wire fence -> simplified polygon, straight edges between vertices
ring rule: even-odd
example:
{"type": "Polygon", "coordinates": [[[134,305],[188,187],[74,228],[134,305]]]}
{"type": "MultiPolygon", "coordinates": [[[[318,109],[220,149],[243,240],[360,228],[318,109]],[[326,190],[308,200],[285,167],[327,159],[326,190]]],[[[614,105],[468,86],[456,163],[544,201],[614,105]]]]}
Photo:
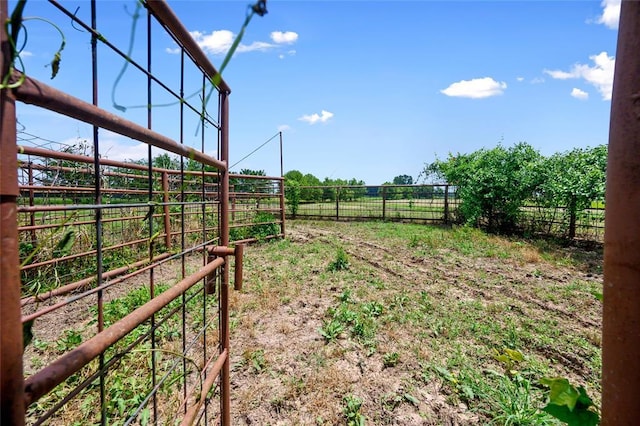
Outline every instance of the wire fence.
{"type": "MultiPolygon", "coordinates": [[[[135,12],[124,15],[134,23],[131,35],[143,41],[144,48],[132,49],[119,27],[98,27],[97,22],[112,23],[106,11],[120,5],[92,1],[74,11],[54,0],[37,4],[38,10],[67,34],[65,61],[86,64],[71,91],[62,90],[21,72],[4,29],[2,33],[2,77],[8,76],[8,86],[2,90],[1,248],[1,368],[1,424],[230,424],[229,346],[229,292],[232,265],[234,287],[242,287],[242,243],[230,248],[229,232],[236,229],[236,240],[262,239],[285,234],[282,178],[233,176],[228,172],[228,85],[221,79],[215,88],[211,84],[217,72],[164,1],[135,2],[135,12]],[[23,128],[16,117],[38,114],[61,128],[90,130],[91,138],[57,144],[50,135],[23,128]],[[135,162],[108,159],[124,146],[142,148],[143,158],[135,162]],[[170,46],[173,58],[171,66],[151,68],[170,46]],[[111,102],[98,102],[98,95],[106,92],[105,80],[113,83],[111,102]],[[90,56],[75,45],[83,39],[91,41],[90,56]],[[114,98],[118,82],[129,88],[114,98]],[[120,143],[104,149],[114,139],[120,143]]],[[[2,16],[8,16],[8,3],[1,1],[2,16]]]]}
{"type": "MultiPolygon", "coordinates": [[[[289,218],[347,220],[379,220],[439,224],[449,224],[462,223],[459,207],[463,201],[457,196],[455,185],[385,185],[381,186],[299,186],[299,199],[292,210],[291,196],[287,202],[289,218]]],[[[543,206],[532,202],[520,210],[518,229],[525,234],[565,237],[573,234],[575,238],[596,241],[604,241],[604,207],[600,206],[579,211],[572,215],[566,207],[543,206]]]]}

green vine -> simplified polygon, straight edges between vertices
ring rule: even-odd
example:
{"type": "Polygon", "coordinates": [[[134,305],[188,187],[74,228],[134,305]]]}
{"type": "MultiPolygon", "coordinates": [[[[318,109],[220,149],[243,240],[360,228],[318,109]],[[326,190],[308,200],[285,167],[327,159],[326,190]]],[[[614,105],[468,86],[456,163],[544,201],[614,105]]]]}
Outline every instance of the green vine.
{"type": "Polygon", "coordinates": [[[24,71],[25,67],[20,55],[26,45],[28,37],[27,29],[24,24],[25,21],[34,20],[45,22],[57,30],[61,38],[61,43],[52,60],[49,65],[51,66],[51,79],[55,78],[59,71],[62,58],[62,53],[66,44],[66,40],[63,32],[56,24],[46,19],[39,17],[24,17],[23,15],[27,0],[19,0],[9,19],[4,22],[4,30],[8,37],[8,41],[11,47],[11,54],[9,68],[7,74],[3,76],[0,89],[13,89],[19,87],[24,83],[26,76],[24,71]],[[11,77],[16,68],[16,60],[19,64],[19,69],[22,70],[20,77],[16,82],[11,83],[11,77]],[[18,48],[18,40],[21,30],[24,34],[24,40],[18,48]]]}

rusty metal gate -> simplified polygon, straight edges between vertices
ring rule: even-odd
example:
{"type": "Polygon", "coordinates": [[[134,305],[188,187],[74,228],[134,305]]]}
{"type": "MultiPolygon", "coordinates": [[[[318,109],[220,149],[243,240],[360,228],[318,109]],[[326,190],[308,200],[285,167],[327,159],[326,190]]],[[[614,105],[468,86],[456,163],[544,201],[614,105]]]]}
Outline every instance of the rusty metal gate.
{"type": "MultiPolygon", "coordinates": [[[[229,237],[228,100],[230,89],[203,53],[165,1],[134,2],[133,22],[141,18],[138,30],[145,45],[133,54],[109,37],[122,29],[97,25],[105,9],[119,6],[113,3],[92,1],[73,11],[57,0],[45,3],[47,17],[65,31],[79,31],[90,45],[84,68],[66,72],[91,75],[83,97],[81,89],[70,93],[31,77],[17,64],[18,48],[2,29],[1,152],[0,305],[0,419],[2,424],[186,424],[230,423],[229,366],[229,292],[231,259],[235,259],[234,285],[241,286],[242,245],[229,249],[229,237]],[[17,116],[43,110],[61,126],[86,126],[92,135],[79,143],[55,142],[24,128],[17,116]],[[120,81],[125,69],[140,90],[127,94],[128,99],[143,106],[136,112],[98,97],[105,92],[103,70],[106,62],[123,64],[121,74],[112,76],[120,81]],[[108,138],[115,138],[145,145],[146,160],[135,162],[108,160],[100,146],[108,138]],[[175,56],[173,71],[154,68],[157,55],[170,49],[175,56]],[[161,119],[168,107],[172,120],[161,119]]],[[[0,1],[2,23],[10,16],[7,1],[0,1]]],[[[269,190],[268,197],[282,199],[281,191],[269,190]]],[[[271,179],[271,185],[280,189],[281,181],[271,179]]],[[[281,217],[283,209],[271,209],[281,217]]]]}

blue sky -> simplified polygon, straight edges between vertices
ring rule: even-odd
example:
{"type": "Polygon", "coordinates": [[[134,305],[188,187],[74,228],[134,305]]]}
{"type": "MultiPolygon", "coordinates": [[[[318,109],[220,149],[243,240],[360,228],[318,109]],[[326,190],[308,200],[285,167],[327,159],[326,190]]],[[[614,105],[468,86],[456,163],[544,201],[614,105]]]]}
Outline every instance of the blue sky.
{"type": "MultiPolygon", "coordinates": [[[[238,51],[223,74],[231,89],[231,160],[233,164],[279,131],[283,130],[285,171],[295,169],[320,177],[363,179],[368,184],[380,184],[404,173],[416,178],[426,163],[456,153],[526,141],[546,155],[574,148],[607,144],[619,1],[269,1],[265,17],[253,17],[238,51]]],[[[55,35],[45,24],[29,23],[29,39],[22,56],[28,73],[87,100],[91,79],[87,61],[88,35],[66,28],[67,42],[59,76],[49,81],[47,62],[57,46],[55,35]]],[[[168,2],[217,67],[244,19],[248,1],[204,1],[176,0],[168,2]]],[[[60,142],[91,136],[89,127],[65,122],[57,116],[20,106],[19,119],[29,133],[60,142]]],[[[134,1],[100,0],[100,26],[108,39],[126,45],[129,38],[134,1]]],[[[264,169],[269,175],[279,175],[278,138],[234,168],[264,169]]],[[[105,133],[102,155],[118,160],[145,156],[146,147],[105,133]]],[[[102,58],[100,76],[105,81],[100,104],[115,113],[109,102],[111,88],[122,63],[102,58]]],[[[158,38],[155,69],[161,73],[175,66],[174,43],[158,38]]],[[[141,80],[126,74],[118,94],[120,103],[135,102],[141,80]]],[[[26,15],[49,16],[50,5],[34,0],[28,2],[26,15]]],[[[176,111],[169,106],[158,113],[161,128],[176,111]]],[[[123,116],[141,122],[144,109],[128,109],[123,116]]],[[[79,15],[88,16],[88,4],[80,3],[79,15]]],[[[134,56],[143,46],[134,46],[134,56]]]]}

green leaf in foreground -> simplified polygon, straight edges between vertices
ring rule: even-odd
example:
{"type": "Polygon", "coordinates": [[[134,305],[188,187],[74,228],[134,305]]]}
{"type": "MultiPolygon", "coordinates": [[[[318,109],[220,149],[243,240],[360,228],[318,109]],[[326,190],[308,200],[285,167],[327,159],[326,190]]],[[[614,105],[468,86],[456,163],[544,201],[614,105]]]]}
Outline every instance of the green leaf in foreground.
{"type": "Polygon", "coordinates": [[[592,400],[587,394],[585,389],[581,386],[576,389],[566,378],[541,378],[540,383],[550,388],[549,399],[549,403],[542,410],[546,412],[570,426],[596,426],[599,422],[599,415],[591,407],[595,407],[592,400]]]}

